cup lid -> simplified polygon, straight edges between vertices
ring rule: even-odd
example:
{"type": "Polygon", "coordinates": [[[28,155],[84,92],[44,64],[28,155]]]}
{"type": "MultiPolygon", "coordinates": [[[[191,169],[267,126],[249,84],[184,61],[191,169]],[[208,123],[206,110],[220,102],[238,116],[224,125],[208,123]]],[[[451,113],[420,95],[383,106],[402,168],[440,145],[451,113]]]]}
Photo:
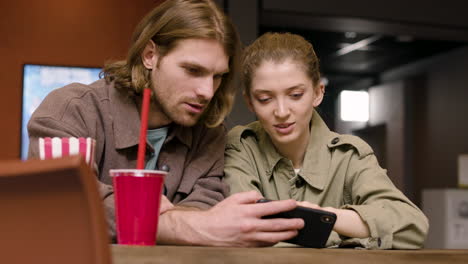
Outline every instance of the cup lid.
{"type": "MultiPolygon", "coordinates": [[[[111,169],[109,172],[111,177],[120,176],[124,176],[118,174],[133,174],[131,176],[140,177],[148,177],[159,176],[163,176],[167,175],[167,171],[157,170],[137,169],[111,169]]],[[[124,175],[126,176],[130,176],[130,175],[124,175]]]]}

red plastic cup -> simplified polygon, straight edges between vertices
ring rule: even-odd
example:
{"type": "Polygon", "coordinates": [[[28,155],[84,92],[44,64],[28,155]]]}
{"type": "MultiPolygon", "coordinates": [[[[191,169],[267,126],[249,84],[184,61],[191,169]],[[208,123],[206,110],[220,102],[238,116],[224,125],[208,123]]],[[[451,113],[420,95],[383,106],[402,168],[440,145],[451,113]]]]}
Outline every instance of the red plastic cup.
{"type": "Polygon", "coordinates": [[[167,172],[163,171],[151,170],[125,169],[110,170],[110,176],[113,177],[117,239],[119,244],[134,245],[156,245],[156,238],[161,197],[164,179],[167,172]]]}

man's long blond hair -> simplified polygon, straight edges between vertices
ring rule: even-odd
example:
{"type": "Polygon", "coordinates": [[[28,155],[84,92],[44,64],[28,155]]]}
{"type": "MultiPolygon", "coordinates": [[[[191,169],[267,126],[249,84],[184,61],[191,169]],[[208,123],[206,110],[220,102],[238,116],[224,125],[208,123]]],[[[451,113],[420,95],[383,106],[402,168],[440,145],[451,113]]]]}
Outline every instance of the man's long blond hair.
{"type": "Polygon", "coordinates": [[[115,88],[126,93],[131,97],[141,96],[143,89],[147,87],[152,87],[151,71],[144,67],[141,56],[147,44],[152,40],[157,45],[160,58],[164,57],[177,45],[178,41],[191,38],[215,39],[221,43],[229,59],[229,73],[225,75],[221,84],[214,95],[208,107],[200,121],[209,127],[215,127],[222,123],[227,114],[231,111],[236,92],[236,87],[234,87],[233,80],[237,74],[240,51],[240,43],[237,31],[227,16],[210,0],[166,0],[145,16],[137,26],[133,34],[132,41],[126,60],[106,64],[103,69],[104,77],[108,82],[114,82],[115,88]]]}

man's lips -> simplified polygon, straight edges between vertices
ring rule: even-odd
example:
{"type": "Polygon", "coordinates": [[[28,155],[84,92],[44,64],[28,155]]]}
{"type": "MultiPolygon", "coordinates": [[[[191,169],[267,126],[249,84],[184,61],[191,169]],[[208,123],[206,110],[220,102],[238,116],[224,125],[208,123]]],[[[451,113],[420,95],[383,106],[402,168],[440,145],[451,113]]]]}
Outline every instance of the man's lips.
{"type": "Polygon", "coordinates": [[[186,104],[188,107],[190,112],[197,113],[199,113],[203,111],[206,105],[205,104],[193,103],[186,103],[186,104]]]}
{"type": "Polygon", "coordinates": [[[187,103],[193,107],[203,109],[205,105],[204,104],[192,103],[187,103]]]}

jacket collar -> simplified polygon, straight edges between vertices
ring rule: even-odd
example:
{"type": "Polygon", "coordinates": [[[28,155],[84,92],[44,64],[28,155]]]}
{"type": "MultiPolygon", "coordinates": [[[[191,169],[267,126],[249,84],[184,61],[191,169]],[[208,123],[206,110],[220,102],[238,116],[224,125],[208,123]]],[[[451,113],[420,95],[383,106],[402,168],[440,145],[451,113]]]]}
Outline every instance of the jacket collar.
{"type": "MultiPolygon", "coordinates": [[[[328,170],[331,159],[331,154],[328,148],[327,143],[332,139],[333,135],[325,123],[315,110],[310,125],[310,129],[311,133],[305,155],[303,167],[299,173],[309,185],[322,191],[328,180],[328,170]]],[[[257,123],[255,129],[259,142],[262,147],[265,154],[265,159],[267,171],[267,175],[270,179],[277,164],[281,159],[285,159],[275,148],[270,138],[264,129],[261,129],[261,125],[257,122],[254,123],[257,123]]]]}
{"type": "MultiPolygon", "coordinates": [[[[135,100],[129,97],[115,89],[113,83],[107,87],[109,87],[110,110],[112,110],[111,115],[112,120],[115,144],[116,149],[123,149],[136,146],[139,144],[140,121],[140,117],[135,100]]],[[[170,125],[168,135],[165,142],[168,142],[176,138],[189,148],[192,146],[192,128],[188,127],[184,127],[173,123],[170,125]]]]}
{"type": "Polygon", "coordinates": [[[311,123],[311,132],[304,160],[303,167],[299,173],[307,183],[316,188],[322,191],[329,180],[328,175],[331,159],[331,153],[328,147],[328,144],[334,135],[329,129],[325,123],[315,110],[313,116],[311,123]]]}

